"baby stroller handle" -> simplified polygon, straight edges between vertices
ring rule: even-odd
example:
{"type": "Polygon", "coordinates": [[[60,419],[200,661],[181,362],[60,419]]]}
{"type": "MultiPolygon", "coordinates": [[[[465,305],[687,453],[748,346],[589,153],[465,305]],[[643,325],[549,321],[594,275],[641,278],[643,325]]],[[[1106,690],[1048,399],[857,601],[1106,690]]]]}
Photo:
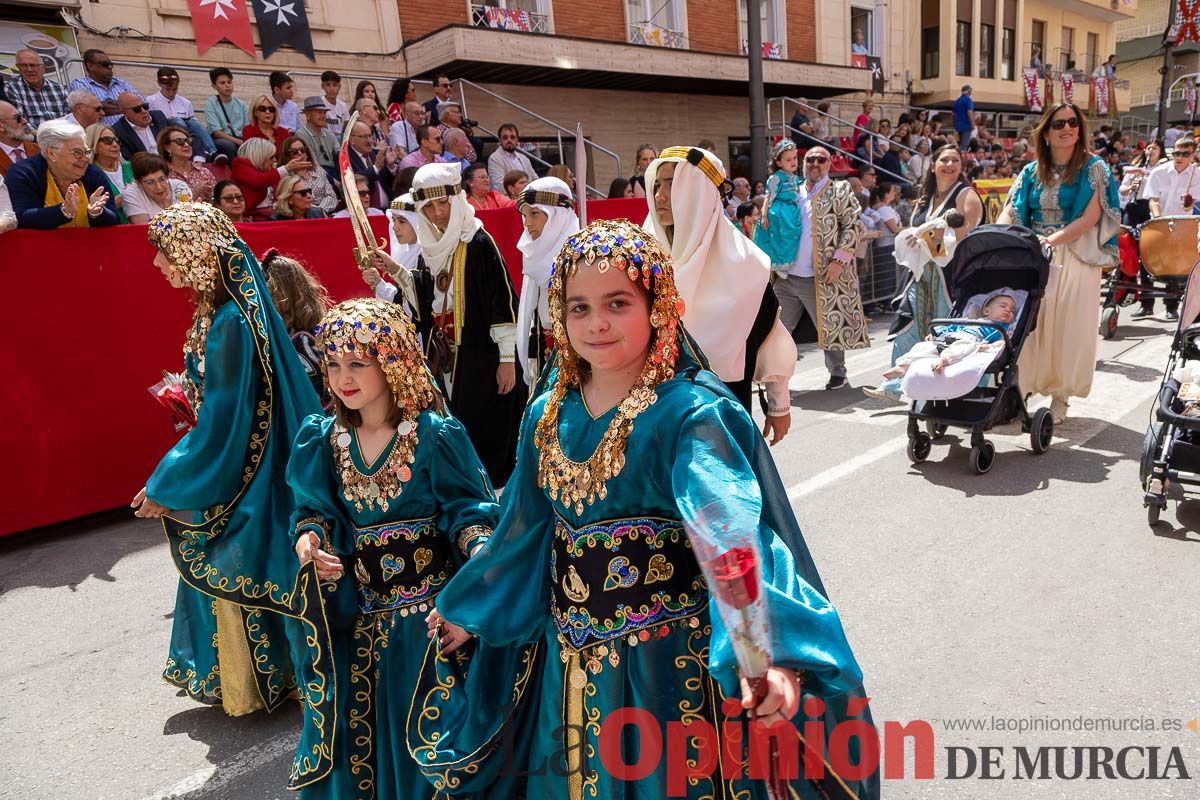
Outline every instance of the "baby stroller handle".
{"type": "Polygon", "coordinates": [[[1010,349],[1010,341],[1006,327],[992,321],[983,319],[953,318],[938,318],[931,321],[929,325],[929,332],[931,336],[936,336],[935,326],[939,325],[954,324],[979,325],[992,327],[1000,331],[1006,350],[1010,349]]]}

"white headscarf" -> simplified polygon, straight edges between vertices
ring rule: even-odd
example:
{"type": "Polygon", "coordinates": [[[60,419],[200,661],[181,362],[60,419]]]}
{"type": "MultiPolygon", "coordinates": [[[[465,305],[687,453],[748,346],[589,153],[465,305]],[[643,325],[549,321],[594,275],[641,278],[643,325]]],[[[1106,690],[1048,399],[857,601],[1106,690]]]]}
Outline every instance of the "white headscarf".
{"type": "Polygon", "coordinates": [[[451,269],[454,252],[460,242],[469,242],[483,225],[475,216],[475,210],[467,201],[461,189],[461,166],[457,163],[431,163],[420,167],[414,177],[411,194],[419,211],[434,198],[450,197],[451,214],[445,231],[439,232],[423,213],[419,214],[418,239],[426,263],[434,275],[451,269]]]}
{"type": "Polygon", "coordinates": [[[529,357],[529,333],[536,310],[545,329],[550,330],[550,321],[547,292],[554,263],[566,238],[580,229],[577,215],[571,206],[573,199],[572,192],[565,182],[557,178],[546,177],[531,181],[517,199],[517,206],[530,205],[546,213],[548,218],[539,237],[534,240],[526,229],[516,245],[523,255],[523,281],[517,317],[517,360],[528,380],[532,379],[527,366],[529,357]]]}
{"type": "MultiPolygon", "coordinates": [[[[422,252],[419,242],[411,244],[400,244],[397,239],[393,225],[389,225],[390,251],[393,259],[407,270],[415,270],[422,252]]],[[[404,218],[412,227],[414,232],[419,231],[421,215],[417,213],[415,203],[410,192],[392,200],[388,212],[389,219],[404,218]]]]}
{"type": "Polygon", "coordinates": [[[746,342],[757,316],[770,276],[770,258],[724,216],[724,204],[716,184],[727,179],[723,165],[713,154],[703,149],[677,147],[666,150],[646,168],[645,183],[650,210],[644,226],[671,252],[677,287],[685,303],[684,322],[688,330],[701,346],[714,372],[725,382],[741,381],[745,376],[746,342]],[[657,170],[665,163],[676,163],[672,187],[673,235],[668,237],[655,209],[654,192],[657,170]],[[704,166],[690,163],[689,154],[704,166]]]}

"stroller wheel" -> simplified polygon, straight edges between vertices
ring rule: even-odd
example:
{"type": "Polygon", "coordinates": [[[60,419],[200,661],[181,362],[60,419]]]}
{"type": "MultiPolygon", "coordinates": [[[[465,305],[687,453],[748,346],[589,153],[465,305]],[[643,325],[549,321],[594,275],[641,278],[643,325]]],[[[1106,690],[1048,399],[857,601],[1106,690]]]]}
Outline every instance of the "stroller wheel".
{"type": "Polygon", "coordinates": [[[947,425],[927,420],[925,424],[926,432],[932,441],[938,441],[944,436],[947,430],[947,425]]]}
{"type": "Polygon", "coordinates": [[[930,435],[924,432],[918,432],[914,436],[910,437],[907,448],[907,453],[911,462],[916,463],[921,463],[925,461],[931,453],[932,447],[932,441],[930,435]]]}
{"type": "Polygon", "coordinates": [[[1147,482],[1153,470],[1154,465],[1159,453],[1165,433],[1165,423],[1152,422],[1148,427],[1143,444],[1139,466],[1139,479],[1143,490],[1147,489],[1147,482]]]}
{"type": "Polygon", "coordinates": [[[1116,335],[1119,319],[1119,309],[1114,307],[1104,308],[1101,316],[1100,325],[1100,334],[1104,340],[1112,339],[1116,335]]]}
{"type": "Polygon", "coordinates": [[[1157,525],[1160,519],[1161,507],[1155,503],[1147,507],[1147,517],[1149,525],[1153,527],[1157,525]]]}
{"type": "Polygon", "coordinates": [[[994,462],[995,452],[993,443],[988,440],[984,440],[981,446],[973,447],[970,453],[971,468],[978,474],[986,474],[991,468],[994,462]]]}
{"type": "Polygon", "coordinates": [[[1040,408],[1035,413],[1030,428],[1031,449],[1037,454],[1045,453],[1049,449],[1052,439],[1054,422],[1051,412],[1046,408],[1040,408]]]}

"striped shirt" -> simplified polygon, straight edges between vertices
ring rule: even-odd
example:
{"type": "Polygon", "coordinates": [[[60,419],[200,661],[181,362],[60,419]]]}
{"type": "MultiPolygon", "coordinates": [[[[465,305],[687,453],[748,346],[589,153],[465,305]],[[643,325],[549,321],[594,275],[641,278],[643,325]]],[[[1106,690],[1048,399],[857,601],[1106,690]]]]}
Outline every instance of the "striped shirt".
{"type": "Polygon", "coordinates": [[[61,84],[45,79],[41,89],[35,89],[22,78],[18,78],[6,84],[5,89],[10,101],[20,109],[35,130],[43,122],[47,120],[62,117],[70,111],[67,104],[67,89],[61,84]]]}

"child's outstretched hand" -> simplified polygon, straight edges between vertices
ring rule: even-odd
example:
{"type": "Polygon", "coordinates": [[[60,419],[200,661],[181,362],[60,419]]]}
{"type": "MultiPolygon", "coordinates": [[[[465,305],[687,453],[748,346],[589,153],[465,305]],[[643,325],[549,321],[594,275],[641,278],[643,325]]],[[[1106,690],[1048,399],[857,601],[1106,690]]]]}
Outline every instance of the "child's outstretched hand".
{"type": "Polygon", "coordinates": [[[941,375],[948,363],[945,357],[941,357],[934,361],[931,367],[933,374],[941,375]]]}

